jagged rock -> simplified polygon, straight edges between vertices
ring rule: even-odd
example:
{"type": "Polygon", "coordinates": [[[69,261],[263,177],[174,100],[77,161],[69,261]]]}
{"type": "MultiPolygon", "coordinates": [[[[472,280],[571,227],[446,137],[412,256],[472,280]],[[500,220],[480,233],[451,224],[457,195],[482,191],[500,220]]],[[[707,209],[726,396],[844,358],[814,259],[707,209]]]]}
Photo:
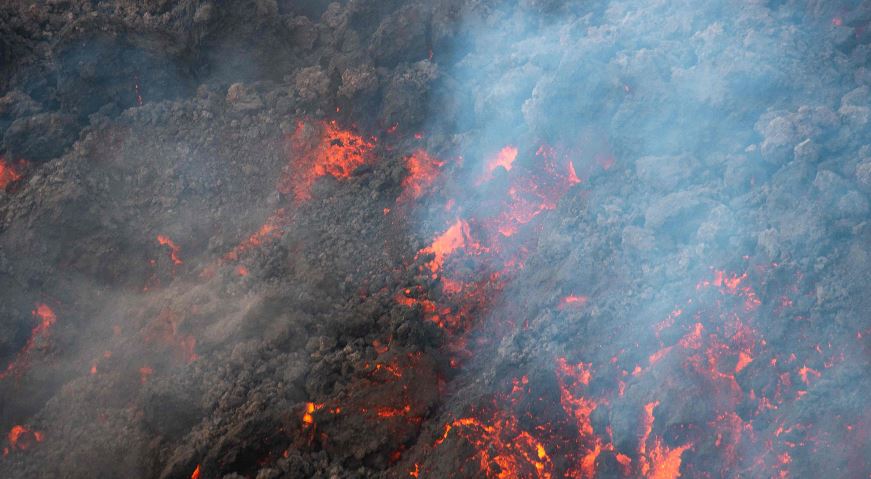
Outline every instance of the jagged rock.
{"type": "Polygon", "coordinates": [[[861,127],[867,124],[871,113],[871,102],[869,102],[869,86],[861,86],[846,94],[841,100],[841,105],[838,112],[844,119],[853,125],[861,127]]]}
{"type": "Polygon", "coordinates": [[[378,28],[372,36],[368,51],[378,66],[392,66],[402,62],[417,61],[428,57],[429,51],[426,42],[426,29],[419,27],[427,22],[429,14],[427,8],[420,4],[415,3],[404,6],[382,21],[378,28]]]}
{"type": "Polygon", "coordinates": [[[27,94],[17,90],[12,90],[0,99],[0,132],[4,132],[12,122],[19,118],[34,115],[41,111],[41,106],[37,103],[27,94]]]}
{"type": "Polygon", "coordinates": [[[413,128],[419,125],[425,118],[427,99],[433,82],[438,76],[438,69],[434,64],[428,61],[421,61],[398,71],[392,79],[387,87],[380,116],[385,124],[390,125],[398,124],[408,128],[413,128]]]}
{"type": "Polygon", "coordinates": [[[326,96],[330,93],[331,83],[329,77],[320,67],[314,66],[312,67],[306,67],[296,74],[295,81],[295,92],[303,102],[308,102],[323,101],[326,96]]]}
{"type": "Polygon", "coordinates": [[[861,162],[857,165],[855,173],[859,185],[867,191],[871,191],[871,158],[866,158],[861,162]]]}
{"type": "Polygon", "coordinates": [[[259,95],[252,89],[240,83],[235,83],[228,88],[226,99],[227,103],[231,105],[234,110],[242,112],[250,111],[254,111],[262,109],[264,105],[259,95]]]}
{"type": "Polygon", "coordinates": [[[374,68],[370,65],[363,65],[357,68],[350,68],[345,70],[342,74],[342,83],[338,90],[338,94],[347,98],[352,99],[359,97],[364,97],[372,95],[378,88],[379,84],[377,74],[374,68]]]}
{"type": "Polygon", "coordinates": [[[72,116],[56,113],[42,113],[35,115],[15,120],[6,131],[3,140],[3,146],[12,156],[34,161],[44,161],[61,155],[78,137],[78,124],[72,116]]]}
{"type": "Polygon", "coordinates": [[[636,172],[640,179],[650,186],[656,189],[669,191],[673,191],[676,187],[694,176],[694,171],[699,162],[696,159],[688,155],[682,155],[678,156],[667,156],[657,157],[649,156],[638,159],[636,163],[636,172]]]}

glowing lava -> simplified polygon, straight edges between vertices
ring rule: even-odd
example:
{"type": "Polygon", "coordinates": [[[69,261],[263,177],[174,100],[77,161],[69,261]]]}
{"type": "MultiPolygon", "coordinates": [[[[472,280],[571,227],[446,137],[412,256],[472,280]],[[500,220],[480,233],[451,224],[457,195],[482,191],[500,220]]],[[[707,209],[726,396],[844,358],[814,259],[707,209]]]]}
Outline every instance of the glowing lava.
{"type": "Polygon", "coordinates": [[[21,179],[22,175],[14,166],[6,162],[3,157],[0,157],[0,190],[5,189],[9,185],[21,179]]]}
{"type": "Polygon", "coordinates": [[[158,235],[156,239],[159,244],[168,248],[170,252],[170,259],[174,265],[179,265],[184,264],[180,257],[181,248],[168,237],[164,235],[158,235]]]}
{"type": "Polygon", "coordinates": [[[513,165],[509,168],[507,194],[501,203],[498,213],[486,222],[489,228],[505,237],[510,237],[516,234],[522,226],[526,225],[545,211],[556,209],[558,203],[571,187],[581,182],[576,173],[572,161],[564,155],[558,155],[554,148],[544,145],[536,152],[536,162],[530,165],[513,165]]]}
{"type": "Polygon", "coordinates": [[[515,417],[497,412],[492,419],[485,421],[472,417],[461,418],[445,425],[443,433],[435,444],[437,446],[444,442],[453,431],[473,446],[475,453],[473,457],[477,460],[482,474],[486,478],[507,479],[533,478],[548,479],[553,477],[554,466],[544,445],[533,437],[529,432],[522,430],[515,417]]]}
{"type": "Polygon", "coordinates": [[[15,372],[23,372],[30,355],[35,348],[44,346],[44,343],[49,336],[50,330],[57,320],[55,313],[50,307],[42,303],[38,303],[32,313],[38,324],[32,329],[30,337],[25,345],[18,353],[14,361],[10,363],[4,371],[0,372],[0,380],[15,372]]]}
{"type": "Polygon", "coordinates": [[[441,270],[446,258],[457,250],[464,249],[471,251],[477,251],[481,250],[480,245],[472,240],[470,233],[469,225],[466,221],[458,219],[443,233],[434,239],[431,245],[419,251],[417,257],[429,255],[433,255],[433,259],[426,263],[426,267],[435,274],[441,270]]]}
{"type": "Polygon", "coordinates": [[[483,183],[491,179],[495,170],[500,167],[510,172],[518,155],[518,149],[514,146],[506,146],[500,150],[497,154],[488,159],[485,165],[485,172],[479,183],[483,183]]]}
{"type": "Polygon", "coordinates": [[[279,181],[278,189],[281,193],[288,194],[292,191],[296,200],[303,201],[311,198],[311,189],[316,179],[328,175],[340,180],[349,178],[356,169],[372,160],[372,152],[376,142],[375,138],[367,139],[353,131],[340,128],[335,120],[312,126],[301,121],[291,138],[292,149],[295,156],[292,166],[279,181]]]}
{"type": "Polygon", "coordinates": [[[437,159],[424,150],[417,150],[413,154],[406,158],[406,168],[408,172],[402,183],[402,192],[396,202],[403,203],[420,198],[434,184],[441,172],[441,168],[445,165],[445,162],[437,159]]]}
{"type": "Polygon", "coordinates": [[[573,295],[569,295],[561,299],[557,309],[563,310],[572,309],[579,309],[584,307],[588,302],[589,298],[585,296],[573,295]]]}
{"type": "Polygon", "coordinates": [[[10,451],[25,451],[29,449],[34,445],[43,441],[45,436],[42,432],[33,430],[21,425],[14,425],[7,435],[7,439],[9,446],[4,448],[4,456],[8,455],[10,451]]]}
{"type": "MultiPolygon", "coordinates": [[[[257,231],[241,242],[229,252],[224,255],[223,260],[228,261],[237,261],[242,254],[252,249],[260,246],[268,241],[276,239],[281,236],[282,228],[287,222],[287,217],[284,209],[278,209],[268,217],[266,221],[257,231]]],[[[247,268],[241,267],[244,269],[236,271],[242,276],[246,276],[242,272],[247,272],[247,268]]]]}
{"type": "Polygon", "coordinates": [[[687,444],[673,448],[669,448],[663,445],[659,438],[655,438],[653,446],[650,451],[646,461],[642,463],[642,470],[647,479],[675,479],[681,476],[680,470],[681,466],[683,453],[693,445],[687,444]]]}

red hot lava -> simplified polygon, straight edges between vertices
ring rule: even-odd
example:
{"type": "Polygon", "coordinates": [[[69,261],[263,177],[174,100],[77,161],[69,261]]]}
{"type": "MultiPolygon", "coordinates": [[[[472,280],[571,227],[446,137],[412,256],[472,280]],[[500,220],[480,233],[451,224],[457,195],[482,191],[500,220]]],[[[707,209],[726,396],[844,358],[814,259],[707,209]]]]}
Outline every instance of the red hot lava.
{"type": "Polygon", "coordinates": [[[418,257],[429,255],[433,255],[433,259],[426,263],[426,267],[435,275],[441,270],[446,258],[457,250],[466,249],[472,252],[480,250],[480,245],[473,240],[470,233],[469,225],[466,221],[458,219],[443,233],[434,239],[431,245],[423,249],[418,253],[418,257]]]}
{"type": "Polygon", "coordinates": [[[4,190],[7,186],[20,180],[22,176],[18,168],[9,163],[6,162],[4,158],[0,155],[0,190],[4,190]]]}
{"type": "Polygon", "coordinates": [[[4,456],[6,456],[13,451],[25,451],[29,449],[34,445],[43,441],[45,436],[42,432],[33,430],[21,425],[14,425],[7,435],[8,446],[3,449],[4,456]]]}
{"type": "Polygon", "coordinates": [[[587,296],[575,295],[570,295],[562,298],[559,303],[558,309],[562,310],[571,309],[579,309],[584,307],[588,303],[589,299],[587,296]]]}
{"type": "Polygon", "coordinates": [[[34,349],[46,346],[45,342],[49,335],[51,328],[56,323],[57,318],[53,310],[48,306],[39,302],[32,312],[33,316],[38,322],[36,326],[32,329],[30,337],[25,345],[18,353],[14,361],[8,364],[7,368],[0,373],[0,380],[5,379],[8,375],[16,373],[23,373],[30,355],[34,349]]]}
{"type": "MultiPolygon", "coordinates": [[[[230,251],[224,255],[223,259],[227,261],[237,261],[242,254],[247,251],[260,246],[266,242],[280,237],[282,232],[281,228],[287,223],[287,217],[284,209],[279,209],[269,216],[264,224],[254,233],[240,243],[230,251]]],[[[240,276],[247,275],[239,271],[240,276]]]]}
{"type": "Polygon", "coordinates": [[[278,190],[284,194],[293,193],[296,200],[303,201],[311,198],[311,188],[317,178],[330,175],[337,179],[348,179],[356,169],[372,160],[372,152],[375,147],[376,138],[367,139],[353,131],[340,128],[334,120],[313,125],[301,121],[290,139],[292,153],[294,157],[289,169],[279,182],[278,190]]]}
{"type": "Polygon", "coordinates": [[[507,171],[511,171],[514,163],[518,155],[518,149],[514,146],[506,146],[499,151],[499,152],[488,159],[485,165],[485,172],[479,183],[484,183],[492,179],[495,170],[500,167],[507,171]]]}
{"type": "Polygon", "coordinates": [[[174,265],[179,265],[184,264],[180,257],[181,248],[175,243],[167,236],[163,235],[158,235],[156,239],[159,244],[168,248],[170,253],[170,259],[174,265]]]}
{"type": "Polygon", "coordinates": [[[402,183],[402,193],[396,202],[401,203],[405,203],[420,198],[435,182],[441,173],[441,169],[446,163],[432,156],[426,151],[421,149],[416,151],[406,158],[406,168],[408,173],[402,183]]]}

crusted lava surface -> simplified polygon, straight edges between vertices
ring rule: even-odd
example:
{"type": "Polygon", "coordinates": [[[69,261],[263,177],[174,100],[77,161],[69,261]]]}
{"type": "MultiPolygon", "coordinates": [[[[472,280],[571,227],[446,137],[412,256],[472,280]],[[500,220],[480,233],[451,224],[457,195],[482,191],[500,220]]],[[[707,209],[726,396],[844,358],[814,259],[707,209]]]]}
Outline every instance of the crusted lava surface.
{"type": "Polygon", "coordinates": [[[869,338],[871,334],[871,65],[871,7],[860,1],[665,2],[661,1],[451,0],[40,1],[10,0],[0,7],[0,476],[12,478],[596,478],[871,477],[869,338]]]}

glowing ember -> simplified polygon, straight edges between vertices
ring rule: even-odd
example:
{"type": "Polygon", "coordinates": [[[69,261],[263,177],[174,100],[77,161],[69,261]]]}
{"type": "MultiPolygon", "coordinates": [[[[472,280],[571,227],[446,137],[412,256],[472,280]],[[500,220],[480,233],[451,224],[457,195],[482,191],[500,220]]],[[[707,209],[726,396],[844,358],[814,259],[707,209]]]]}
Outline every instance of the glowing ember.
{"type": "Polygon", "coordinates": [[[293,191],[295,199],[302,201],[311,199],[311,188],[317,178],[330,175],[338,179],[348,179],[356,169],[371,160],[371,153],[375,146],[375,138],[367,139],[349,130],[340,129],[336,121],[322,123],[313,128],[320,131],[316,134],[309,125],[301,122],[292,136],[291,141],[295,155],[293,171],[288,171],[279,182],[278,189],[281,193],[287,194],[293,191]]]}
{"type": "Polygon", "coordinates": [[[157,235],[157,241],[160,245],[168,247],[170,251],[170,256],[171,260],[174,265],[180,265],[184,263],[180,258],[180,254],[181,248],[176,244],[168,237],[164,235],[157,235]]]}

